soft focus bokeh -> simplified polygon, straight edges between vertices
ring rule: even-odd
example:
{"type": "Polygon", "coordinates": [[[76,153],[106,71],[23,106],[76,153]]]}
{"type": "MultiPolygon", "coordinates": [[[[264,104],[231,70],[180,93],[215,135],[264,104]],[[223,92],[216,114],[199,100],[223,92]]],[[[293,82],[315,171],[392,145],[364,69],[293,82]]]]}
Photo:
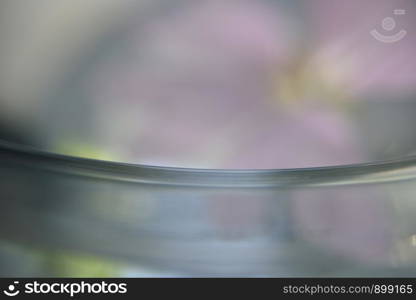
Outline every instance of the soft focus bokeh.
{"type": "Polygon", "coordinates": [[[304,1],[143,1],[58,1],[41,0],[30,4],[20,1],[3,1],[0,58],[1,118],[9,127],[18,128],[32,138],[32,142],[48,150],[70,154],[143,164],[209,168],[286,168],[344,164],[389,159],[411,154],[414,150],[414,128],[409,119],[413,114],[416,76],[413,56],[415,43],[413,11],[416,5],[411,1],[304,1]],[[389,37],[405,29],[408,33],[396,43],[385,43],[375,39],[370,33],[373,29],[389,37]],[[403,10],[404,14],[394,15],[395,8],[403,10]]]}
{"type": "MultiPolygon", "coordinates": [[[[412,0],[234,0],[228,1],[168,0],[39,0],[35,1],[3,0],[0,4],[0,139],[27,144],[52,152],[96,159],[152,165],[198,168],[265,169],[317,167],[390,160],[413,155],[416,150],[416,59],[416,3],[412,0]]],[[[402,253],[401,259],[415,259],[404,250],[391,249],[392,236],[400,229],[391,222],[391,190],[334,188],[323,193],[306,190],[287,192],[287,197],[270,194],[259,196],[255,192],[209,195],[210,205],[204,206],[194,199],[186,209],[206,212],[204,222],[218,229],[220,238],[233,239],[243,231],[261,235],[265,221],[279,228],[279,235],[296,234],[312,245],[322,247],[339,255],[366,261],[390,261],[394,251],[402,253]],[[273,219],[269,214],[275,204],[278,209],[273,219]],[[286,200],[281,206],[273,203],[282,197],[286,200]]],[[[35,249],[24,255],[0,239],[0,255],[28,257],[34,269],[40,265],[62,276],[100,276],[152,274],[99,258],[59,251],[51,255],[35,249]]],[[[181,217],[182,201],[160,213],[157,225],[162,231],[171,226],[180,234],[196,227],[191,216],[181,217]]],[[[95,209],[105,210],[105,198],[123,198],[105,190],[90,195],[95,209]]],[[[126,219],[129,211],[142,211],[132,199],[126,202],[126,209],[117,216],[126,219]]],[[[397,197],[409,198],[408,186],[397,197]]],[[[408,241],[413,233],[407,230],[402,239],[408,241]]],[[[111,211],[121,203],[110,201],[111,211]]],[[[72,194],[61,197],[70,202],[72,194]]],[[[57,191],[68,189],[50,185],[57,191]]],[[[160,194],[157,203],[165,196],[160,194]]]]}

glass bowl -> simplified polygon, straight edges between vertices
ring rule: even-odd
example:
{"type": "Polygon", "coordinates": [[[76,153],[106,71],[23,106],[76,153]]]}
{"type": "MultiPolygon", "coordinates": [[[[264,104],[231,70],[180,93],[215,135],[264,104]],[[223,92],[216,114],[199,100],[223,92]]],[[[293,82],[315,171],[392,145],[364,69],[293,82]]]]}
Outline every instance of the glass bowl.
{"type": "Polygon", "coordinates": [[[5,17],[1,28],[0,79],[0,276],[65,276],[69,277],[178,276],[416,276],[416,159],[415,155],[416,73],[414,20],[415,2],[408,0],[392,5],[392,1],[269,0],[209,1],[92,1],[87,7],[83,1],[42,1],[30,4],[15,0],[0,5],[5,17]],[[400,39],[391,44],[379,39],[374,32],[389,36],[398,31],[400,39]]]}
{"type": "Polygon", "coordinates": [[[3,255],[2,275],[66,275],[51,271],[51,263],[45,268],[45,258],[52,253],[75,264],[77,257],[99,257],[98,264],[85,259],[84,269],[99,265],[103,276],[197,276],[415,276],[416,248],[415,198],[416,157],[379,163],[320,168],[269,170],[212,170],[169,168],[117,163],[59,155],[35,150],[25,146],[2,142],[0,150],[1,193],[0,200],[0,236],[3,243],[2,252],[13,247],[20,249],[14,260],[3,255]]]}

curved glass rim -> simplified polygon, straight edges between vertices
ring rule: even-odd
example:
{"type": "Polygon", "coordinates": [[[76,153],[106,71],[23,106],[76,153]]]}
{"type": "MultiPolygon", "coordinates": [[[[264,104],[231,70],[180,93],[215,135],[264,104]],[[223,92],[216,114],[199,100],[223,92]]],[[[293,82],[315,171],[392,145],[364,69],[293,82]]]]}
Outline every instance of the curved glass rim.
{"type": "Polygon", "coordinates": [[[128,182],[140,184],[147,184],[177,186],[229,188],[269,188],[277,187],[281,188],[335,186],[360,184],[383,183],[410,180],[416,178],[416,154],[398,159],[375,162],[305,168],[273,169],[207,169],[168,167],[126,163],[93,159],[66,155],[40,150],[30,146],[0,140],[0,157],[8,158],[1,163],[11,166],[19,165],[28,168],[39,169],[63,174],[121,182],[128,182]]]}

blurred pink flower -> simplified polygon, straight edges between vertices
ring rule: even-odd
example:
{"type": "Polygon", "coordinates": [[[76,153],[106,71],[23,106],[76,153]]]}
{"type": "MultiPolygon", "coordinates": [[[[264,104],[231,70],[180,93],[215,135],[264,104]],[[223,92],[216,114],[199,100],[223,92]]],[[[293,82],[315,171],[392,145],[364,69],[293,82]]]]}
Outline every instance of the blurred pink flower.
{"type": "MultiPolygon", "coordinates": [[[[413,16],[415,7],[414,1],[410,0],[388,1],[390,0],[344,1],[319,0],[315,1],[304,1],[306,16],[313,31],[312,37],[309,41],[314,49],[316,56],[323,60],[327,59],[333,68],[349,67],[348,73],[344,80],[346,89],[360,100],[362,96],[374,96],[385,95],[392,96],[415,92],[416,76],[415,68],[416,64],[414,57],[414,48],[416,44],[416,36],[411,32],[415,27],[416,22],[413,16]],[[369,34],[373,29],[386,36],[392,36],[401,30],[405,30],[409,33],[402,39],[394,43],[383,43],[369,34]],[[388,17],[394,18],[395,25],[390,32],[382,27],[382,21],[388,17]],[[397,9],[404,10],[405,15],[395,15],[393,11],[397,9]]],[[[396,102],[399,99],[391,99],[396,102]]]]}
{"type": "MultiPolygon", "coordinates": [[[[306,105],[301,109],[292,110],[280,99],[281,93],[274,94],[272,89],[281,90],[286,88],[278,81],[272,82],[278,73],[285,76],[289,62],[297,57],[294,51],[296,38],[291,37],[290,21],[283,10],[261,1],[212,1],[208,2],[196,2],[160,20],[155,20],[146,26],[132,29],[129,35],[130,45],[125,57],[117,58],[97,70],[97,77],[92,85],[92,98],[97,101],[104,125],[100,124],[98,130],[106,132],[107,145],[123,145],[127,160],[143,163],[163,164],[189,167],[268,168],[301,167],[347,163],[365,160],[365,155],[359,145],[354,127],[348,119],[346,114],[330,107],[322,109],[323,105],[306,105]],[[106,122],[110,115],[113,122],[106,122]],[[137,112],[125,114],[127,110],[137,112]]],[[[298,98],[313,98],[307,92],[298,98]]],[[[326,96],[318,94],[318,102],[326,96]]]]}

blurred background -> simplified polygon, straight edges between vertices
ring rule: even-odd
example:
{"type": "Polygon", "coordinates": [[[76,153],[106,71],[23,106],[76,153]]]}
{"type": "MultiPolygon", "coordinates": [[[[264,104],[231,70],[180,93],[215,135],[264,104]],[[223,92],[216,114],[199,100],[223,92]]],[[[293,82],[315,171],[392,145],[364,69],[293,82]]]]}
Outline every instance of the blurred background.
{"type": "MultiPolygon", "coordinates": [[[[326,166],[395,159],[414,154],[416,147],[415,123],[416,103],[416,61],[414,57],[416,45],[416,3],[411,0],[336,0],[233,0],[229,1],[175,0],[70,0],[35,0],[2,0],[0,7],[0,139],[26,144],[48,151],[97,159],[164,166],[203,168],[268,169],[326,166]]],[[[87,266],[88,274],[113,274],[114,265],[92,257],[74,259],[69,253],[39,254],[34,250],[26,254],[31,262],[55,268],[57,274],[83,274],[83,266],[87,266]]],[[[0,248],[9,257],[20,251],[5,243],[0,248]]],[[[130,274],[124,265],[120,274],[130,274]]]]}
{"type": "Polygon", "coordinates": [[[0,91],[0,111],[3,131],[11,131],[39,147],[51,151],[134,163],[203,168],[290,168],[355,163],[400,157],[414,152],[413,99],[415,92],[413,13],[414,3],[410,1],[314,1],[151,1],[142,0],[102,1],[57,1],[39,0],[32,3],[5,0],[1,2],[0,91]],[[398,41],[380,41],[397,35],[398,41]],[[371,35],[375,29],[380,36],[371,35]]]}

